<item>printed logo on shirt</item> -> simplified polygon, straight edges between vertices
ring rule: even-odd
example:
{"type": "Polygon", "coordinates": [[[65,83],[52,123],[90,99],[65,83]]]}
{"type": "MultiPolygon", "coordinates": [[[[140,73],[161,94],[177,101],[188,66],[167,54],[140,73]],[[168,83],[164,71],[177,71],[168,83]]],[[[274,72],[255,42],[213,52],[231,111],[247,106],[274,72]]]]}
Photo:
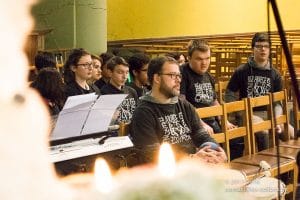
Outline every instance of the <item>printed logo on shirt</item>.
{"type": "Polygon", "coordinates": [[[134,111],[136,107],[136,103],[134,98],[126,98],[128,99],[124,99],[121,104],[118,108],[119,113],[118,122],[129,122],[131,119],[134,111]]]}
{"type": "Polygon", "coordinates": [[[158,118],[162,127],[164,132],[163,141],[166,142],[173,144],[180,143],[186,141],[190,141],[191,139],[190,135],[188,134],[190,131],[190,130],[184,120],[182,112],[180,112],[176,115],[177,114],[173,114],[158,118]]]}
{"type": "Polygon", "coordinates": [[[195,88],[195,97],[194,99],[196,103],[210,104],[213,100],[213,95],[214,90],[211,84],[212,83],[196,83],[194,84],[195,88]]]}
{"type": "Polygon", "coordinates": [[[255,97],[262,96],[268,94],[271,90],[271,80],[269,77],[259,76],[248,76],[247,91],[247,96],[250,97],[255,97]]]}

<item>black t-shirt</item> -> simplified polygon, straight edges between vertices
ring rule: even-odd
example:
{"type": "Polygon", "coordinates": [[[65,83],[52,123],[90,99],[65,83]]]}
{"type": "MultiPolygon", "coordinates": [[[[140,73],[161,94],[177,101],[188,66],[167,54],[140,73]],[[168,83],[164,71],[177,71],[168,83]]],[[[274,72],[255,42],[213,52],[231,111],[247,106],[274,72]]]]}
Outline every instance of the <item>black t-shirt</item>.
{"type": "Polygon", "coordinates": [[[136,91],[132,88],[128,86],[123,86],[122,90],[120,90],[109,83],[108,83],[101,88],[101,93],[104,94],[128,94],[128,95],[123,101],[119,107],[117,108],[118,116],[116,120],[117,123],[124,122],[130,122],[132,116],[137,104],[138,98],[136,91]]]}
{"type": "Polygon", "coordinates": [[[197,147],[199,147],[202,143],[210,141],[211,142],[215,142],[204,129],[200,125],[199,119],[194,107],[191,104],[184,100],[178,100],[178,102],[173,104],[160,104],[145,99],[149,97],[149,94],[140,100],[139,104],[134,113],[130,127],[130,131],[133,141],[136,146],[141,148],[165,142],[178,146],[187,153],[195,153],[197,147]]]}
{"type": "Polygon", "coordinates": [[[75,82],[71,82],[66,85],[65,89],[65,93],[66,97],[72,96],[85,94],[94,93],[94,92],[99,95],[101,94],[99,88],[93,84],[89,85],[89,90],[87,90],[83,88],[74,81],[75,82]]]}
{"type": "Polygon", "coordinates": [[[227,89],[233,92],[238,92],[239,90],[240,99],[250,97],[256,97],[266,95],[269,93],[277,92],[282,90],[282,84],[281,77],[278,71],[273,68],[267,69],[259,69],[255,67],[248,63],[238,67],[235,71],[230,80],[228,84],[227,89]]]}
{"type": "Polygon", "coordinates": [[[211,106],[214,101],[216,100],[217,96],[215,90],[215,83],[211,75],[207,72],[202,75],[200,75],[194,72],[190,67],[188,63],[182,68],[181,94],[185,95],[186,99],[194,106],[197,108],[211,106]]]}

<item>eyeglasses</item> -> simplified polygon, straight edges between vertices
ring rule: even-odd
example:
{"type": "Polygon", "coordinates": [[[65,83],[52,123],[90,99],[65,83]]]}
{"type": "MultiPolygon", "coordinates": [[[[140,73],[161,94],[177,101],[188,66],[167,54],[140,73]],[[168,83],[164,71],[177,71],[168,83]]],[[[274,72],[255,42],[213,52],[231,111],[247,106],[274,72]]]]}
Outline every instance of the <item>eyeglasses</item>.
{"type": "Polygon", "coordinates": [[[159,73],[159,75],[166,75],[170,77],[170,78],[174,80],[177,79],[181,80],[182,79],[182,75],[179,73],[180,74],[176,73],[159,73]]]}
{"type": "Polygon", "coordinates": [[[254,47],[260,50],[262,50],[264,48],[269,49],[270,47],[270,45],[255,45],[254,47]]]}
{"type": "Polygon", "coordinates": [[[91,68],[93,67],[93,63],[81,63],[77,64],[77,66],[81,66],[86,69],[91,68]]]}

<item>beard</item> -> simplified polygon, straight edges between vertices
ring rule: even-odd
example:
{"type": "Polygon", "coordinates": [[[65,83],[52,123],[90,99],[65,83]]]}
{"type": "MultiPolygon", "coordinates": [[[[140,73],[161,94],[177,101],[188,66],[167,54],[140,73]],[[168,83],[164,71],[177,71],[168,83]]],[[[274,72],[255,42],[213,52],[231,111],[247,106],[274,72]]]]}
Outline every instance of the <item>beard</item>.
{"type": "Polygon", "coordinates": [[[180,95],[180,91],[175,87],[177,86],[170,87],[162,81],[159,89],[160,93],[162,93],[165,97],[170,98],[172,98],[180,95]]]}

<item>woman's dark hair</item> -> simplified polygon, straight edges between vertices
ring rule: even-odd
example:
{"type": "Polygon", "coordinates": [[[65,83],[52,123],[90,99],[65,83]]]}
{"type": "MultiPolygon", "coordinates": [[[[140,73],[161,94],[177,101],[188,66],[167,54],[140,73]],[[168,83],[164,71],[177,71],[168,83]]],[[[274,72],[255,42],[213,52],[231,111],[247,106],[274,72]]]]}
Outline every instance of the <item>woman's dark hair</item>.
{"type": "Polygon", "coordinates": [[[37,55],[35,57],[35,66],[38,71],[42,69],[47,67],[51,67],[56,68],[56,63],[54,55],[51,52],[39,51],[37,55]]]}
{"type": "Polygon", "coordinates": [[[71,66],[76,66],[78,63],[81,57],[85,56],[86,55],[92,55],[82,48],[77,48],[79,49],[73,49],[68,58],[65,64],[64,65],[64,70],[63,74],[64,78],[64,82],[67,84],[75,81],[75,75],[73,71],[71,70],[71,66]]]}
{"type": "Polygon", "coordinates": [[[41,96],[47,99],[56,104],[62,109],[63,106],[65,101],[64,88],[64,84],[62,80],[62,78],[59,72],[54,68],[44,68],[39,71],[37,78],[33,87],[39,92],[41,96]]]}

